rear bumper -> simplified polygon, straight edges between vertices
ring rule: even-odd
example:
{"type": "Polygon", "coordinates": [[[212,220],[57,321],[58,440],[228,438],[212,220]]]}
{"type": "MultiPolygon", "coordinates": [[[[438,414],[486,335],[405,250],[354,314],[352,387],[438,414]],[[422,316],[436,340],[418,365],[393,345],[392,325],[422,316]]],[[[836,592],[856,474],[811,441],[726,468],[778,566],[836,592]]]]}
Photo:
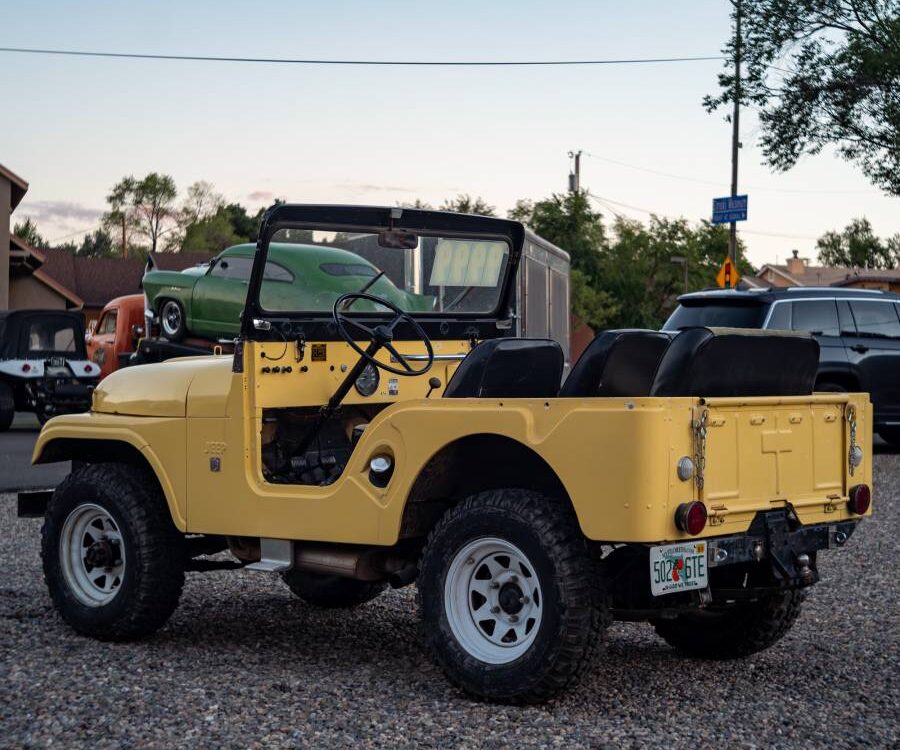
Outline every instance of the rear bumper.
{"type": "Polygon", "coordinates": [[[855,520],[801,526],[789,512],[778,510],[758,514],[746,534],[729,537],[713,538],[708,541],[707,565],[713,569],[735,564],[753,562],[769,562],[774,579],[783,585],[810,585],[818,580],[814,556],[819,550],[843,547],[855,530],[859,522],[855,520]]]}

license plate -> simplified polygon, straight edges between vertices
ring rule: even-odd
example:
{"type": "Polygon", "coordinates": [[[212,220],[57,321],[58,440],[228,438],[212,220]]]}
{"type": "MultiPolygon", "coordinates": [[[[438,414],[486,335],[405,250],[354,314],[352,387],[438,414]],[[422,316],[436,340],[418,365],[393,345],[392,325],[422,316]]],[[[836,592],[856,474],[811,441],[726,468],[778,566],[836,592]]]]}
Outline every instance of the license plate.
{"type": "Polygon", "coordinates": [[[66,367],[66,359],[63,357],[51,357],[49,361],[51,367],[66,367]]]}
{"type": "Polygon", "coordinates": [[[651,591],[654,596],[658,596],[682,591],[707,588],[708,582],[707,560],[706,556],[707,543],[701,542],[688,542],[654,547],[650,548],[650,575],[651,591]]]}

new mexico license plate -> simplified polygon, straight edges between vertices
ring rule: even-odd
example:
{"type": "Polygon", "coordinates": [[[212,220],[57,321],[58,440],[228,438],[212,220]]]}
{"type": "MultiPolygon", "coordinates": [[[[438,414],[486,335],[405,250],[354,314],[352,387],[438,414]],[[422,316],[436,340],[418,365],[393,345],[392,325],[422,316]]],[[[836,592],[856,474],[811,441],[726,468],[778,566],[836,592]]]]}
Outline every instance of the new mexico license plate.
{"type": "Polygon", "coordinates": [[[708,574],[706,562],[706,554],[707,546],[705,542],[699,541],[652,547],[650,551],[650,572],[651,592],[655,596],[690,590],[707,588],[708,574]]]}

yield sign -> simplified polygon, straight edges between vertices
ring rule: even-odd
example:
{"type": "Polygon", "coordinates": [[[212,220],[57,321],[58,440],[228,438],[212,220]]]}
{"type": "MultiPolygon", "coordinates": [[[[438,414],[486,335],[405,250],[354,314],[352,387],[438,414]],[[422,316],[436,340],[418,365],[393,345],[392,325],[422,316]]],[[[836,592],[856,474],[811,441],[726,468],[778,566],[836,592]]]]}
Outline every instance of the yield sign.
{"type": "Polygon", "coordinates": [[[716,279],[717,285],[721,288],[735,288],[740,278],[740,276],[735,265],[732,261],[730,257],[726,257],[717,275],[716,279]]]}

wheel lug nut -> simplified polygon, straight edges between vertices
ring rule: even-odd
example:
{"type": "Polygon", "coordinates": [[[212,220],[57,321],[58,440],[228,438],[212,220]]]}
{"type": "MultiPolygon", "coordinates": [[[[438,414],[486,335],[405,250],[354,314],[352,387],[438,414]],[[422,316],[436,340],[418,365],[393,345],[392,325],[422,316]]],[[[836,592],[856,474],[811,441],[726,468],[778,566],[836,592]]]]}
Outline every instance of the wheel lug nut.
{"type": "Polygon", "coordinates": [[[509,621],[514,623],[519,621],[519,619],[518,615],[510,615],[509,617],[509,621]]]}
{"type": "Polygon", "coordinates": [[[499,589],[500,585],[498,582],[494,581],[493,580],[490,584],[490,588],[493,589],[499,589]]]}
{"type": "Polygon", "coordinates": [[[517,575],[512,575],[510,578],[510,582],[514,584],[518,583],[519,579],[517,575]]]}
{"type": "Polygon", "coordinates": [[[492,614],[499,614],[501,610],[499,606],[493,606],[490,610],[492,614]]]}
{"type": "Polygon", "coordinates": [[[519,603],[524,604],[522,605],[528,604],[531,602],[530,597],[526,596],[524,596],[519,599],[519,603]]]}

